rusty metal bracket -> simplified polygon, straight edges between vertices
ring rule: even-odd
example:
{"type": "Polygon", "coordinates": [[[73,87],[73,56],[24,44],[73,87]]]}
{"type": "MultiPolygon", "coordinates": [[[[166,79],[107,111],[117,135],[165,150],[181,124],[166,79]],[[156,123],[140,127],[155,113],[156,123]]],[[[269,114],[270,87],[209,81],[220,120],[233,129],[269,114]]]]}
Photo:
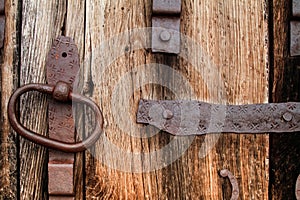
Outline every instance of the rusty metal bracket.
{"type": "Polygon", "coordinates": [[[103,117],[101,112],[97,105],[91,100],[79,94],[72,92],[72,86],[76,81],[76,77],[79,71],[79,59],[78,50],[73,40],[69,37],[59,36],[54,42],[47,59],[46,63],[48,84],[29,84],[21,87],[16,90],[11,97],[8,104],[8,117],[12,127],[17,133],[33,142],[50,148],[49,151],[48,174],[48,183],[49,199],[74,199],[74,166],[75,152],[83,151],[94,144],[99,138],[103,128],[103,117]],[[48,108],[49,127],[48,138],[31,131],[22,125],[17,117],[16,106],[17,101],[20,96],[29,91],[36,91],[52,95],[53,99],[49,99],[49,110],[48,108]],[[71,104],[65,104],[68,102],[75,102],[87,105],[94,111],[96,121],[93,133],[83,141],[75,143],[75,133],[76,133],[71,104]]]}
{"type": "Polygon", "coordinates": [[[293,0],[292,3],[292,10],[293,16],[298,17],[300,17],[300,1],[298,0],[293,0]]]}
{"type": "Polygon", "coordinates": [[[4,44],[5,28],[5,2],[4,0],[0,0],[0,48],[2,48],[4,44]]]}
{"type": "Polygon", "coordinates": [[[296,184],[295,190],[296,198],[298,200],[300,200],[300,174],[297,179],[296,184]]]}
{"type": "Polygon", "coordinates": [[[213,104],[197,101],[186,101],[182,100],[172,101],[167,101],[145,100],[140,100],[137,116],[137,122],[152,125],[159,129],[175,135],[201,135],[209,133],[254,133],[277,132],[295,132],[300,131],[300,103],[295,102],[262,104],[236,105],[223,105],[213,104]]]}
{"type": "Polygon", "coordinates": [[[237,200],[239,196],[239,191],[238,182],[236,178],[234,176],[229,170],[225,169],[224,169],[220,171],[220,175],[224,178],[228,177],[229,180],[232,186],[232,194],[230,200],[237,200]]]}
{"type": "Polygon", "coordinates": [[[300,56],[300,22],[298,21],[291,21],[290,24],[290,55],[293,56],[300,56]]]}
{"type": "Polygon", "coordinates": [[[180,53],[180,22],[181,4],[181,0],[153,0],[152,24],[152,52],[158,52],[178,54],[180,53]]]}
{"type": "MultiPolygon", "coordinates": [[[[68,89],[60,89],[63,91],[71,90],[76,76],[79,71],[79,56],[77,47],[72,39],[68,37],[61,36],[54,40],[53,46],[49,52],[46,63],[48,84],[57,84],[60,80],[65,82],[72,87],[68,89]]],[[[70,196],[74,197],[74,163],[75,155],[72,153],[63,153],[49,149],[48,176],[48,185],[49,199],[58,197],[62,198],[70,196]]],[[[63,104],[56,101],[50,101],[48,109],[49,119],[49,138],[57,140],[62,139],[69,143],[75,143],[75,125],[72,113],[72,106],[63,104]]],[[[60,92],[56,92],[58,97],[63,97],[60,92]]],[[[65,99],[64,97],[59,99],[65,99]]]]}

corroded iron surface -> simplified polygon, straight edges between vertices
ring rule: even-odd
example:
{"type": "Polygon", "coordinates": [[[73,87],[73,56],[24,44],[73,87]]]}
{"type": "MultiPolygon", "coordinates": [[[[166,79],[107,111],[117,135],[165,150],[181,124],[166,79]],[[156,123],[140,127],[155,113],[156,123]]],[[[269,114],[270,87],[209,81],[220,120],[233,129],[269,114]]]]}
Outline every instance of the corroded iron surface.
{"type": "MultiPolygon", "coordinates": [[[[57,81],[62,81],[70,85],[72,90],[72,86],[79,71],[79,59],[78,50],[73,40],[68,37],[61,36],[54,40],[53,46],[49,52],[46,63],[47,73],[47,78],[48,84],[52,85],[56,85],[57,81]]],[[[49,105],[49,109],[48,113],[49,117],[49,137],[53,139],[60,140],[71,143],[75,142],[75,137],[74,133],[75,131],[74,120],[72,114],[72,105],[67,105],[63,103],[54,100],[50,100],[49,105]]]]}
{"type": "Polygon", "coordinates": [[[49,85],[45,84],[29,84],[21,87],[16,90],[11,97],[8,106],[8,116],[11,124],[15,131],[22,136],[38,144],[51,148],[49,151],[48,174],[48,183],[49,199],[73,199],[74,195],[74,153],[82,151],[94,144],[100,136],[103,126],[103,119],[102,114],[98,107],[94,102],[87,98],[78,94],[72,93],[72,86],[79,70],[79,59],[77,47],[70,38],[61,36],[55,40],[53,45],[49,53],[46,64],[47,68],[47,77],[49,85]],[[49,117],[49,138],[38,134],[24,127],[17,118],[16,111],[16,103],[20,96],[29,91],[36,91],[52,95],[53,99],[49,101],[49,107],[48,111],[49,117]],[[88,105],[94,111],[97,122],[93,133],[83,141],[75,143],[75,128],[71,104],[72,101],[88,105]]]}
{"type": "Polygon", "coordinates": [[[181,0],[153,0],[153,14],[166,15],[180,15],[181,11],[181,0]]]}
{"type": "MultiPolygon", "coordinates": [[[[51,49],[49,52],[46,63],[47,71],[47,79],[49,84],[56,85],[53,91],[53,95],[55,99],[64,102],[68,100],[68,96],[74,82],[75,78],[79,71],[79,56],[77,47],[72,39],[68,37],[61,36],[55,39],[51,49]]],[[[74,196],[74,183],[73,179],[74,155],[73,153],[67,153],[62,157],[60,152],[49,150],[48,177],[48,186],[49,196],[58,195],[63,197],[66,196],[74,196]],[[61,182],[57,182],[59,178],[61,182]]],[[[72,113],[72,106],[54,100],[50,100],[48,109],[49,121],[49,137],[52,139],[61,140],[70,143],[75,143],[75,125],[72,113]]]]}
{"type": "Polygon", "coordinates": [[[293,102],[285,103],[256,104],[242,105],[223,105],[211,104],[198,101],[166,101],[144,100],[140,100],[137,116],[137,122],[139,123],[150,124],[162,130],[175,135],[200,135],[210,133],[218,133],[222,132],[235,133],[253,133],[276,132],[293,132],[300,131],[300,103],[293,102]]]}
{"type": "Polygon", "coordinates": [[[4,0],[0,0],[0,48],[2,48],[4,44],[5,28],[5,2],[4,0]]]}
{"type": "Polygon", "coordinates": [[[298,21],[291,21],[290,24],[290,52],[291,56],[299,56],[300,54],[300,22],[298,21]]]}
{"type": "Polygon", "coordinates": [[[181,0],[153,0],[152,21],[152,52],[158,52],[167,53],[180,54],[180,22],[181,4],[181,0]]]}
{"type": "MultiPolygon", "coordinates": [[[[52,86],[44,84],[29,84],[21,87],[16,90],[11,97],[8,104],[8,117],[11,125],[16,132],[23,137],[37,144],[57,150],[71,153],[80,152],[85,150],[95,144],[101,134],[103,127],[103,120],[102,113],[97,105],[90,99],[76,93],[70,92],[68,96],[68,103],[75,102],[89,106],[94,112],[95,118],[97,122],[93,131],[84,141],[73,143],[67,143],[61,138],[58,140],[50,139],[46,137],[32,131],[28,129],[22,125],[17,117],[17,112],[16,107],[19,97],[23,94],[30,91],[36,91],[47,94],[53,95],[53,93],[55,86],[52,86]]],[[[60,152],[58,156],[61,156],[62,152],[60,152]]]]}
{"type": "Polygon", "coordinates": [[[220,175],[224,178],[228,177],[229,180],[232,186],[232,194],[230,200],[237,200],[239,196],[239,191],[238,182],[236,178],[234,176],[229,170],[225,169],[224,169],[220,171],[220,175]]]}

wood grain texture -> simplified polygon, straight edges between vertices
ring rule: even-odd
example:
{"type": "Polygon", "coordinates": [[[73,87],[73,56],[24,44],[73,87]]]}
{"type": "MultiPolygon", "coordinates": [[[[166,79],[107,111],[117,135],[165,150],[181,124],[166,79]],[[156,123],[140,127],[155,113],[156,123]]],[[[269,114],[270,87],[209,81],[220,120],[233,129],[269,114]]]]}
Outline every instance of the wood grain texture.
{"type": "MultiPolygon", "coordinates": [[[[229,169],[238,179],[242,199],[268,199],[269,160],[268,162],[269,138],[266,134],[249,135],[243,134],[211,135],[180,140],[162,132],[151,137],[141,138],[154,133],[152,128],[145,129],[140,125],[135,125],[135,115],[139,98],[162,99],[196,99],[216,103],[227,103],[236,104],[268,102],[268,5],[266,1],[183,1],[181,31],[191,39],[183,39],[182,52],[180,56],[153,54],[145,49],[135,49],[139,44],[143,45],[149,42],[148,33],[139,35],[133,32],[124,36],[121,32],[149,26],[151,19],[151,2],[139,0],[131,1],[94,1],[86,0],[86,42],[85,55],[86,65],[84,74],[85,92],[93,98],[103,111],[105,120],[104,134],[94,149],[87,153],[86,167],[86,199],[230,199],[230,183],[218,176],[218,171],[224,168],[229,169]],[[175,148],[160,154],[160,150],[173,141],[179,150],[182,144],[190,146],[177,161],[175,148]],[[174,159],[176,162],[161,164],[161,168],[154,170],[157,163],[174,159]],[[192,92],[183,84],[179,85],[181,78],[191,88],[192,92]],[[158,63],[170,66],[165,68],[157,64],[147,67],[152,63],[158,63]],[[131,155],[123,152],[134,152],[141,157],[131,155]],[[164,87],[160,84],[163,79],[167,83],[164,87]],[[206,148],[208,152],[206,156],[202,156],[206,148]],[[146,156],[153,152],[152,157],[146,156]],[[132,173],[136,171],[145,173],[132,173]]],[[[90,118],[88,112],[85,117],[90,118]]]]}
{"type": "Polygon", "coordinates": [[[18,81],[17,73],[18,69],[19,57],[19,37],[20,31],[18,26],[20,21],[19,10],[19,2],[15,0],[6,0],[5,7],[6,24],[5,31],[5,42],[4,47],[1,51],[1,98],[1,111],[0,134],[0,199],[16,199],[18,192],[18,171],[17,166],[18,162],[17,153],[17,143],[18,141],[16,136],[11,130],[7,115],[7,105],[11,94],[13,90],[17,87],[18,81]]]}
{"type": "MultiPolygon", "coordinates": [[[[272,23],[273,31],[273,72],[271,77],[272,85],[272,101],[276,102],[299,101],[300,87],[299,81],[300,73],[299,65],[300,61],[300,57],[290,57],[289,52],[289,22],[292,20],[291,13],[292,15],[291,6],[292,1],[283,1],[277,0],[273,2],[273,25],[272,23]]],[[[300,149],[299,145],[300,141],[300,137],[299,133],[288,134],[283,132],[282,134],[275,134],[270,136],[270,161],[270,199],[295,199],[295,186],[297,178],[300,172],[300,162],[299,164],[300,149]]]]}
{"type": "MultiPolygon", "coordinates": [[[[85,34],[84,36],[85,30],[85,1],[79,0],[74,0],[70,1],[67,1],[67,5],[64,31],[66,36],[73,38],[75,43],[78,46],[80,64],[80,68],[83,68],[83,64],[85,47],[85,34]]],[[[84,188],[85,187],[84,182],[84,170],[85,166],[84,157],[84,153],[77,153],[75,157],[75,170],[74,174],[75,196],[75,200],[79,200],[83,199],[85,195],[84,188]]],[[[76,115],[76,120],[78,120],[77,124],[84,120],[84,114],[83,109],[79,106],[77,111],[78,115],[76,115]]],[[[79,128],[85,128],[77,125],[76,127],[78,135],[77,136],[77,141],[82,140],[82,134],[81,136],[82,130],[79,128]]],[[[82,71],[84,69],[79,69],[82,71]]]]}
{"type": "MultiPolygon", "coordinates": [[[[233,103],[238,104],[267,102],[268,91],[267,8],[266,2],[242,1],[183,1],[182,26],[180,31],[191,38],[182,44],[183,53],[179,56],[152,54],[148,49],[134,49],[149,43],[149,33],[142,30],[142,34],[129,33],[124,35],[120,33],[137,28],[143,28],[151,25],[151,1],[135,0],[129,1],[60,1],[38,2],[31,0],[24,0],[22,4],[22,26],[20,83],[45,82],[45,59],[53,38],[62,33],[74,38],[79,48],[82,61],[82,71],[80,75],[82,87],[81,92],[95,100],[104,113],[106,139],[120,149],[121,153],[107,147],[102,139],[86,155],[86,193],[82,188],[80,178],[82,171],[80,167],[82,155],[77,155],[78,199],[85,193],[87,199],[228,199],[231,192],[229,182],[219,177],[218,171],[226,167],[237,177],[240,184],[241,199],[268,199],[268,135],[212,135],[181,140],[162,132],[150,137],[146,134],[153,134],[155,129],[135,124],[135,118],[137,103],[140,98],[162,99],[171,99],[178,98],[203,100],[216,103],[233,103]],[[176,159],[176,151],[171,150],[159,153],[162,148],[173,142],[178,149],[182,145],[189,145],[188,150],[182,153],[182,157],[176,159]],[[177,160],[171,164],[161,164],[160,168],[153,170],[155,165],[166,159],[177,160]],[[123,152],[134,152],[139,155],[135,158],[123,156],[123,152]],[[207,156],[200,157],[202,150],[210,147],[207,156]],[[158,63],[171,66],[164,68],[155,64],[149,67],[145,64],[158,63]],[[180,76],[188,87],[179,84],[180,76]],[[161,80],[165,80],[166,86],[159,84],[161,80]],[[150,152],[154,152],[151,158],[146,157],[150,152]],[[132,173],[139,169],[145,173],[132,173]],[[147,83],[137,90],[137,85],[147,83]],[[120,112],[121,121],[118,116],[115,111],[120,112]],[[121,34],[119,39],[115,34],[121,34]]],[[[20,199],[46,199],[46,173],[42,166],[46,166],[45,149],[21,139],[20,148],[20,199]]],[[[20,108],[22,122],[29,128],[40,133],[46,134],[46,98],[35,93],[22,97],[20,108]]],[[[92,125],[93,116],[86,110],[78,119],[86,121],[84,128],[79,127],[79,133],[86,134],[92,125]]]]}
{"type": "MultiPolygon", "coordinates": [[[[67,1],[67,9],[65,25],[65,35],[73,38],[75,43],[79,49],[78,48],[79,54],[80,68],[84,67],[83,63],[84,59],[85,40],[85,1],[79,0],[73,1],[67,1]]],[[[85,160],[84,153],[77,153],[75,157],[75,175],[74,179],[75,183],[75,199],[80,200],[84,198],[85,193],[84,186],[85,188],[84,181],[84,174],[85,160]]],[[[76,120],[80,121],[84,121],[84,115],[83,108],[79,107],[77,111],[78,115],[77,114],[76,120]]],[[[77,137],[77,141],[82,140],[83,126],[76,126],[77,132],[78,133],[77,137]]],[[[82,68],[81,71],[85,71],[82,68]]],[[[79,122],[75,123],[78,124],[79,122]]]]}
{"type": "MultiPolygon", "coordinates": [[[[22,27],[20,75],[20,85],[23,85],[27,83],[45,83],[45,63],[46,57],[54,39],[61,34],[61,27],[62,29],[66,10],[66,6],[65,1],[42,1],[26,0],[22,2],[22,27]]],[[[21,138],[20,141],[20,199],[45,199],[47,196],[47,172],[46,168],[48,160],[46,154],[47,153],[46,149],[21,138]]],[[[28,93],[21,98],[20,115],[21,121],[25,126],[34,131],[41,134],[47,134],[47,104],[46,97],[40,94],[34,93],[28,93]]]]}

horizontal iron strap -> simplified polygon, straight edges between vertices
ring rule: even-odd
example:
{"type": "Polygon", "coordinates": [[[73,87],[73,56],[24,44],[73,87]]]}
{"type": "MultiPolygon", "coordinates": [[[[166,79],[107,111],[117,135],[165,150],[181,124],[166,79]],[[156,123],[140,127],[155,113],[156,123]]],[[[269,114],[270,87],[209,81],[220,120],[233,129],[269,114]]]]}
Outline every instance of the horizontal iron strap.
{"type": "Polygon", "coordinates": [[[300,103],[295,102],[281,103],[258,104],[238,105],[224,105],[212,104],[193,100],[191,101],[181,100],[171,101],[142,100],[140,100],[137,116],[137,122],[152,125],[159,129],[175,135],[200,135],[210,133],[218,133],[222,132],[235,133],[254,133],[277,132],[293,132],[300,131],[300,103]]]}

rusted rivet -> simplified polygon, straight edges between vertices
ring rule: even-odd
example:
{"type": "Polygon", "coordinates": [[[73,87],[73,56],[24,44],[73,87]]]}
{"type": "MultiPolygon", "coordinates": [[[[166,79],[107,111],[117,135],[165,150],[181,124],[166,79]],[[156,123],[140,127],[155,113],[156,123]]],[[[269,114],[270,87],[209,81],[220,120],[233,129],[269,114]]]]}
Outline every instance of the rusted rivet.
{"type": "Polygon", "coordinates": [[[230,200],[237,200],[239,196],[239,191],[237,179],[234,176],[229,170],[225,169],[224,169],[220,171],[220,175],[225,178],[226,177],[228,177],[232,186],[232,195],[230,200]]]}
{"type": "Polygon", "coordinates": [[[173,112],[167,109],[167,110],[164,111],[163,114],[164,119],[171,119],[173,116],[173,112]]]}
{"type": "Polygon", "coordinates": [[[53,92],[53,98],[59,101],[65,102],[69,100],[70,87],[69,86],[67,83],[59,81],[56,85],[53,92]]]}
{"type": "Polygon", "coordinates": [[[293,115],[291,113],[287,112],[285,113],[284,113],[283,117],[285,121],[289,122],[293,119],[293,115]]]}
{"type": "Polygon", "coordinates": [[[171,38],[171,33],[167,30],[163,30],[160,34],[160,39],[165,42],[169,41],[171,38]]]}

